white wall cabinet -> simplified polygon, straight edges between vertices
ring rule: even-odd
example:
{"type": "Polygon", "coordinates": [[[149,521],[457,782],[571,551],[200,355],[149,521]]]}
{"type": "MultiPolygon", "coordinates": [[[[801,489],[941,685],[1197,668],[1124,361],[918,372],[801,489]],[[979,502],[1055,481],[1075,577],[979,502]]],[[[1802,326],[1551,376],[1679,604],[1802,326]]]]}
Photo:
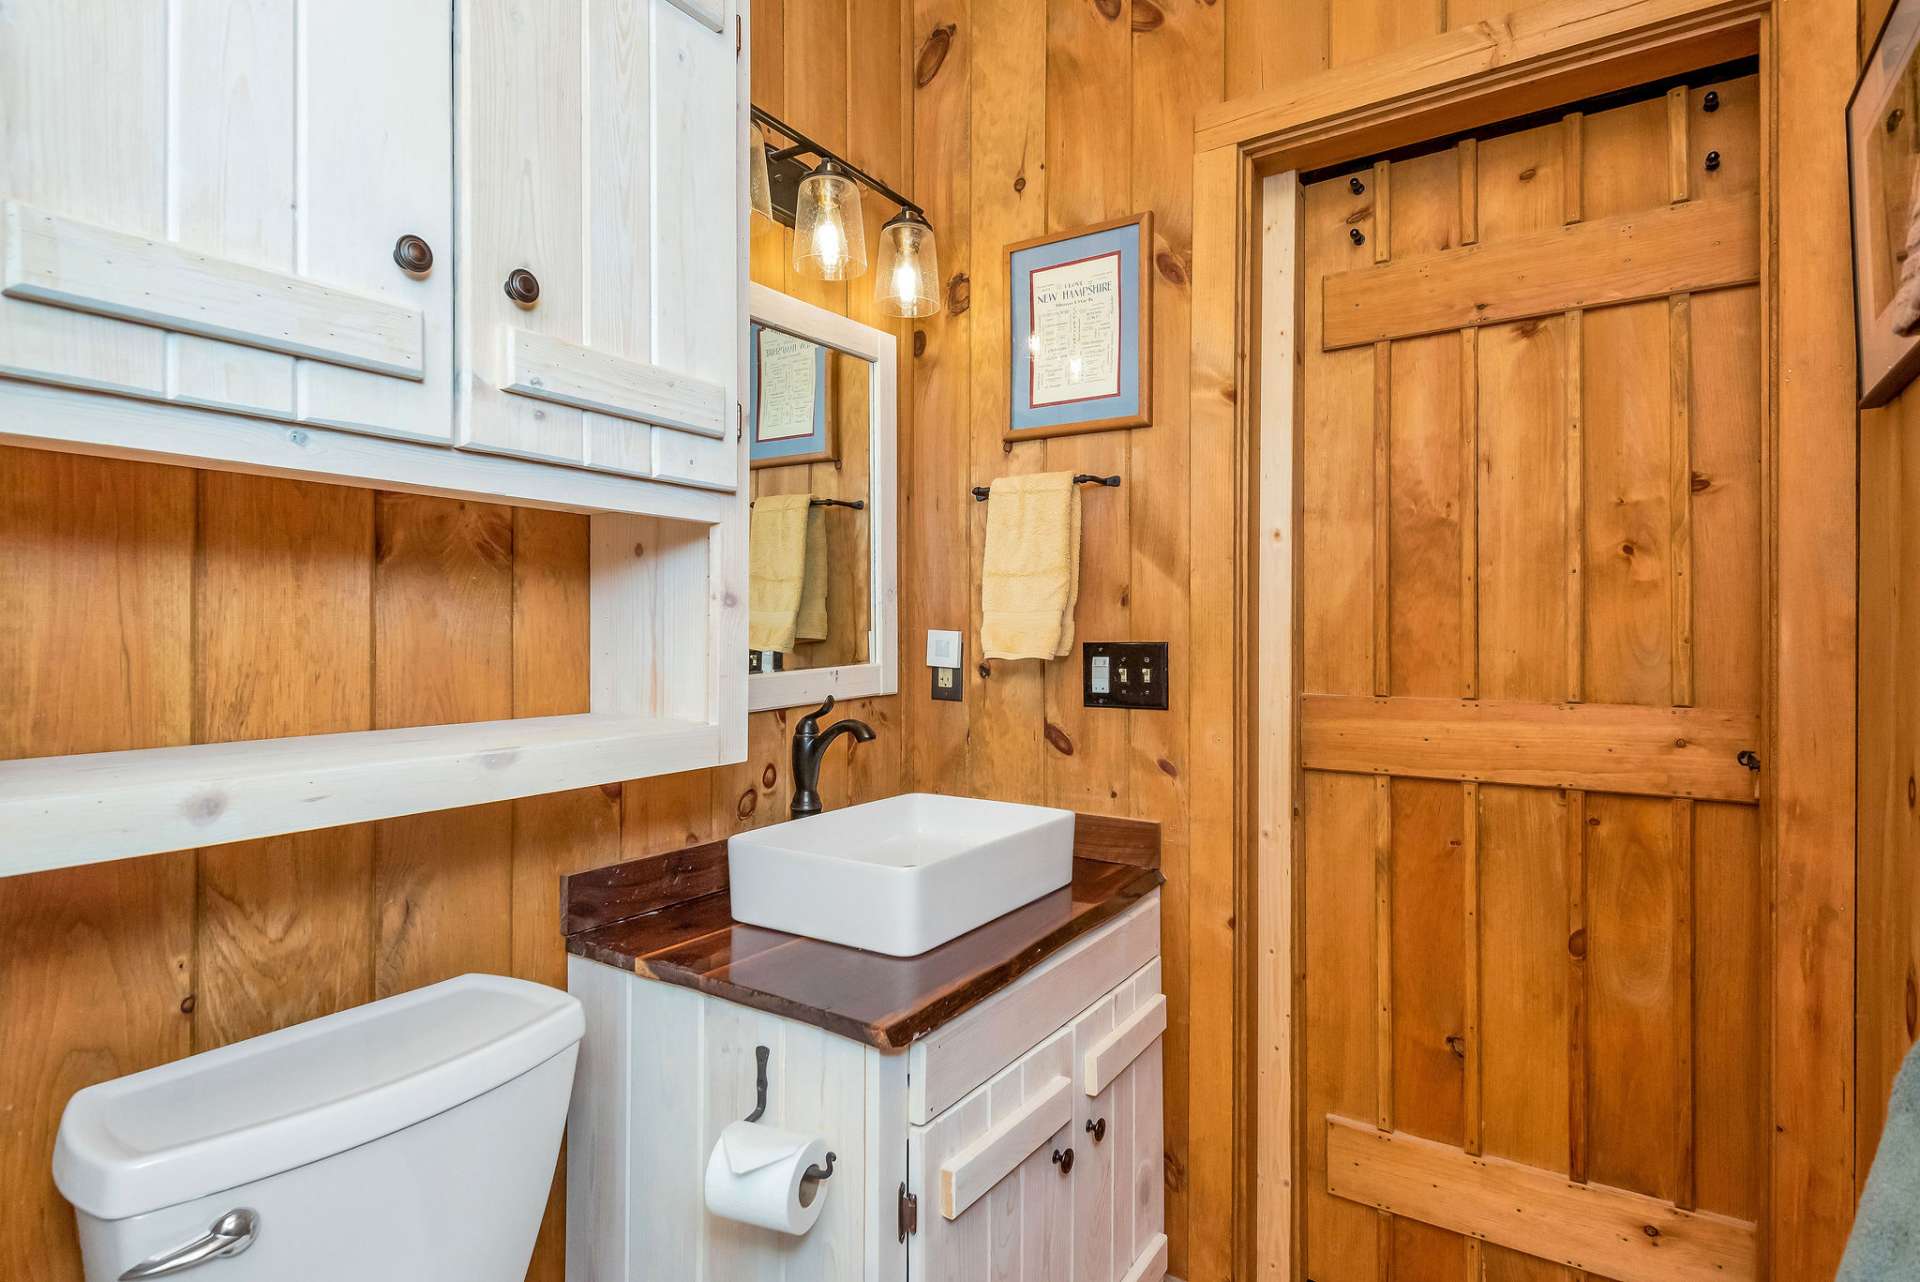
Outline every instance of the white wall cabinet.
{"type": "Polygon", "coordinates": [[[867,1282],[1007,1276],[1078,1282],[1161,1282],[1166,1270],[1161,1048],[1165,1022],[1158,953],[1159,897],[1157,891],[1120,917],[1065,948],[1034,971],[904,1051],[889,1052],[841,1038],[805,1023],[570,956],[568,986],[588,1009],[569,1125],[568,1282],[623,1282],[644,1277],[719,1282],[745,1277],[863,1279],[867,1282]],[[705,1209],[701,1174],[722,1129],[754,1108],[755,1046],[770,1048],[768,1124],[824,1136],[839,1160],[821,1219],[806,1236],[792,1237],[720,1219],[705,1209]]]}
{"type": "Polygon", "coordinates": [[[13,0],[0,30],[0,442],[592,513],[592,707],[587,715],[0,763],[0,875],[470,804],[741,760],[745,746],[745,459],[739,424],[746,327],[746,33],[732,0],[192,0],[13,0]],[[538,280],[538,297],[514,301],[503,286],[514,271],[538,280]]]}

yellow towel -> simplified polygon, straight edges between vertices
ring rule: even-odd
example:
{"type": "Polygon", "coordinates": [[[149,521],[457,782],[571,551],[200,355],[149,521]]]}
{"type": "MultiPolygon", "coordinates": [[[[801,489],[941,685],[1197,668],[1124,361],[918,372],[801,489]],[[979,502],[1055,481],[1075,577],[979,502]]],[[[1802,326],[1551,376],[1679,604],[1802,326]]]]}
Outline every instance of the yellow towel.
{"type": "Polygon", "coordinates": [[[1077,601],[1081,527],[1080,494],[1070,472],[1001,477],[991,485],[982,580],[982,653],[987,659],[1061,658],[1072,651],[1074,610],[1077,601]]]}
{"type": "Polygon", "coordinates": [[[794,634],[798,641],[822,641],[828,638],[828,571],[827,508],[810,506],[806,525],[803,578],[794,634]]]}
{"type": "Polygon", "coordinates": [[[801,494],[760,496],[753,504],[750,531],[749,649],[792,651],[804,579],[810,495],[801,494]]]}

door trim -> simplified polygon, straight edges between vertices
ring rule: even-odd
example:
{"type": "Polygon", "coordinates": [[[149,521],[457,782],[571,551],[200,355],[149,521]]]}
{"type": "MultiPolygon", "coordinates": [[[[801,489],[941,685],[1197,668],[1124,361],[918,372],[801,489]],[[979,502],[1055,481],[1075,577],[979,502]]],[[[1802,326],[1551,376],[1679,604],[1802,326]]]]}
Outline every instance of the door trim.
{"type": "Polygon", "coordinates": [[[1762,734],[1761,845],[1771,865],[1767,1197],[1760,1229],[1775,1279],[1830,1277],[1849,1230],[1853,1204],[1854,800],[1857,467],[1845,204],[1820,193],[1845,187],[1844,139],[1827,126],[1826,100],[1844,101],[1854,66],[1851,26],[1810,0],[1631,0],[1598,13],[1588,0],[1552,0],[1497,22],[1483,22],[1200,113],[1196,131],[1193,269],[1193,427],[1231,441],[1240,510],[1231,596],[1195,578],[1194,609],[1233,607],[1235,691],[1233,818],[1236,911],[1255,920],[1235,941],[1237,1039],[1235,1117],[1253,1122],[1255,1141],[1236,1150],[1233,1195],[1237,1276],[1275,1282],[1298,1279],[1300,1104],[1294,1089],[1300,1048],[1291,1028],[1302,976],[1297,957],[1297,666],[1299,381],[1294,351],[1301,305],[1298,174],[1743,57],[1758,56],[1761,91],[1761,293],[1763,312],[1763,574],[1769,590],[1762,734]],[[1776,50],[1790,46],[1797,74],[1783,79],[1776,50]],[[1794,255],[1775,252],[1783,235],[1793,238],[1794,255]],[[1782,191],[1775,174],[1793,173],[1793,191],[1782,191]]]}

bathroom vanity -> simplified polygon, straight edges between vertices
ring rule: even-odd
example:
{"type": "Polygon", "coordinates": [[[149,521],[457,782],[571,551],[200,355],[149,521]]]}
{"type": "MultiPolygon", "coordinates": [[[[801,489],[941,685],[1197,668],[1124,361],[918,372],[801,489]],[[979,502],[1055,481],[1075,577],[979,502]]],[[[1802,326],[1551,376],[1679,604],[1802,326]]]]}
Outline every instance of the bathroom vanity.
{"type": "Polygon", "coordinates": [[[894,957],[734,921],[725,843],[714,843],[569,877],[563,897],[570,989],[585,1004],[587,1022],[569,1126],[568,1273],[573,1282],[662,1277],[707,1282],[746,1277],[886,1280],[1001,1275],[1079,1282],[1158,1282],[1165,1274],[1161,1038],[1167,1022],[1159,965],[1158,825],[1081,815],[1074,822],[1072,882],[918,956],[894,957]],[[765,1123],[825,1137],[837,1160],[818,1222],[799,1238],[726,1220],[706,1211],[702,1176],[721,1129],[756,1110],[759,1047],[767,1048],[765,1123]]]}

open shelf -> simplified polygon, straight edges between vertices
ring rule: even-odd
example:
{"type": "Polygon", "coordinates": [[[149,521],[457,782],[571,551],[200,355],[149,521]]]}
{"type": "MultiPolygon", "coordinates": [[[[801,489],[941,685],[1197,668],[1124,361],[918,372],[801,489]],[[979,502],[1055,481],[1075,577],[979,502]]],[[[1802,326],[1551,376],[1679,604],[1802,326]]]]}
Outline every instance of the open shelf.
{"type": "Polygon", "coordinates": [[[587,713],[581,714],[63,756],[0,762],[0,876],[269,836],[503,800],[711,765],[719,758],[719,727],[706,722],[587,713]]]}

